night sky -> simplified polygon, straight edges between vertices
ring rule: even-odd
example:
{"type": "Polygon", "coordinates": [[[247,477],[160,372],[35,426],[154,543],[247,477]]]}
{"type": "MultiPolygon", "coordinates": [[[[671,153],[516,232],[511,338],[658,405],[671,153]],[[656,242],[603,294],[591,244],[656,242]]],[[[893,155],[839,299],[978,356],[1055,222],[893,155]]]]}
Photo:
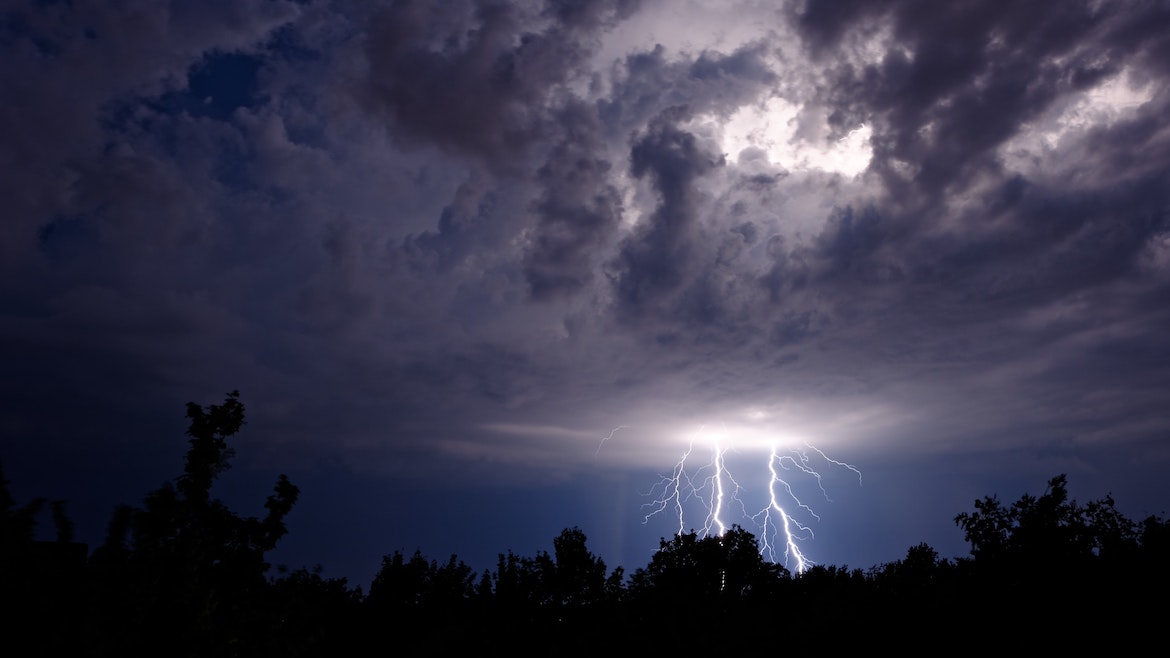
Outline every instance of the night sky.
{"type": "MultiPolygon", "coordinates": [[[[230,0],[3,0],[0,4],[0,459],[16,500],[65,498],[82,540],[97,545],[116,503],[132,503],[182,471],[186,403],[214,404],[238,388],[249,417],[217,493],[241,514],[258,515],[278,472],[302,489],[274,561],[368,584],[384,555],[397,550],[443,559],[454,553],[480,571],[506,550],[533,556],[564,528],[578,525],[610,566],[640,567],[680,525],[674,504],[646,520],[680,457],[700,498],[715,455],[726,468],[723,521],[760,533],[771,465],[809,510],[771,486],[802,530],[798,547],[813,562],[864,568],[898,559],[923,540],[949,558],[968,553],[953,517],[986,494],[1013,501],[1063,472],[1079,502],[1111,495],[1132,519],[1170,510],[1170,3],[1163,1],[935,2],[931,0],[422,2],[230,0]]],[[[685,529],[711,525],[694,496],[685,501],[685,529]]]]}

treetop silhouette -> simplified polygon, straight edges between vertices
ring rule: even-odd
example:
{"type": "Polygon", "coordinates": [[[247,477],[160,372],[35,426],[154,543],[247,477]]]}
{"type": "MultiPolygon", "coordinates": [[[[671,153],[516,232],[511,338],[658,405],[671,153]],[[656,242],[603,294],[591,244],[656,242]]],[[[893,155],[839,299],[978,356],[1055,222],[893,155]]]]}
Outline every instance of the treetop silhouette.
{"type": "Polygon", "coordinates": [[[173,484],[168,482],[146,496],[140,509],[122,505],[115,512],[104,547],[95,552],[93,560],[97,577],[105,581],[102,588],[112,599],[109,614],[148,630],[142,635],[117,638],[118,649],[133,653],[156,641],[200,656],[246,645],[245,636],[258,630],[249,626],[254,602],[266,590],[265,574],[270,566],[263,558],[287,532],[284,520],[296,502],[300,490],[281,474],[264,506],[268,512],[263,518],[243,517],[230,510],[225,503],[210,496],[214,480],[229,467],[234,451],[227,443],[244,425],[244,408],[237,391],[230,392],[222,405],[200,406],[190,402],[187,407],[189,446],[183,472],[173,484]]]}

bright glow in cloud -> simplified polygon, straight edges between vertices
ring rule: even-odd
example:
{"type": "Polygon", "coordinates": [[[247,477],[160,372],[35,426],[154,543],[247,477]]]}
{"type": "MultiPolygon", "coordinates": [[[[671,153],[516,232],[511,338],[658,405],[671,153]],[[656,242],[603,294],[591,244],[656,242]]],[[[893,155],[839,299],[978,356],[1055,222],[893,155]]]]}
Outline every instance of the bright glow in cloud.
{"type": "Polygon", "coordinates": [[[1110,125],[1152,99],[1153,95],[1150,85],[1135,88],[1130,85],[1128,74],[1124,71],[1083,94],[1076,102],[1059,114],[1054,125],[1041,132],[1041,136],[1049,146],[1056,146],[1064,135],[1102,125],[1110,125]]]}
{"type": "Polygon", "coordinates": [[[819,170],[837,173],[851,177],[862,173],[869,165],[872,155],[869,141],[873,130],[867,125],[862,125],[851,131],[844,137],[832,143],[810,142],[798,136],[796,129],[800,107],[781,98],[772,97],[761,105],[742,106],[722,126],[722,148],[732,160],[737,160],[745,149],[755,148],[762,150],[771,164],[793,170],[819,170]]]}
{"type": "Polygon", "coordinates": [[[1070,146],[1077,139],[1095,128],[1108,127],[1129,116],[1144,104],[1153,99],[1154,93],[1153,85],[1133,86],[1128,71],[1123,71],[1099,85],[1052,109],[1039,120],[1022,126],[1016,136],[1005,144],[1001,151],[1004,162],[1010,169],[1027,173],[1038,173],[1041,164],[1052,165],[1048,159],[1052,151],[1070,146]]]}

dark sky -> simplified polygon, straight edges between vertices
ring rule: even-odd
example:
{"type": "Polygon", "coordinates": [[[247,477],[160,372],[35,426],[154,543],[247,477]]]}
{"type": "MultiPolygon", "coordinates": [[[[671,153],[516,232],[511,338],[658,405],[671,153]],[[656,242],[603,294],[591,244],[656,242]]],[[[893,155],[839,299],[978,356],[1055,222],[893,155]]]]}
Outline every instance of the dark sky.
{"type": "Polygon", "coordinates": [[[673,500],[647,520],[680,458],[696,494],[683,502],[684,529],[738,523],[759,534],[782,520],[767,499],[771,490],[794,524],[796,546],[809,561],[864,567],[897,559],[923,540],[950,558],[967,552],[953,518],[985,494],[1013,500],[1065,472],[1079,501],[1112,495],[1134,519],[1170,509],[1170,51],[1170,4],[1164,1],[943,3],[926,0],[767,2],[632,0],[497,2],[2,0],[0,25],[0,459],[17,498],[66,498],[84,541],[98,542],[115,503],[132,503],[182,470],[186,402],[215,403],[239,388],[249,419],[219,493],[243,514],[257,514],[278,472],[303,489],[276,561],[369,582],[384,555],[398,549],[490,567],[497,552],[546,550],[562,527],[579,526],[609,564],[637,568],[681,525],[673,500]],[[696,504],[722,485],[725,501],[717,520],[696,504]],[[806,508],[769,480],[771,466],[806,508]]]}

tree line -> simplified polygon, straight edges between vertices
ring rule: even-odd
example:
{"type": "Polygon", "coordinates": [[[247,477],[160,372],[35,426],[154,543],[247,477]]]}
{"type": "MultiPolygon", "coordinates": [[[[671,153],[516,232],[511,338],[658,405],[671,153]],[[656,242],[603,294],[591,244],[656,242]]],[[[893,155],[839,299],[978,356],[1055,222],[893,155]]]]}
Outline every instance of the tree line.
{"type": "Polygon", "coordinates": [[[477,573],[454,555],[442,560],[398,552],[385,556],[367,592],[317,570],[273,568],[264,558],[287,532],[284,523],[300,492],[284,475],[277,478],[262,517],[241,517],[211,495],[213,483],[235,454],[228,442],[244,425],[244,407],[235,391],[221,405],[187,405],[189,447],[181,476],[146,495],[141,505],[116,508],[105,541],[91,552],[76,541],[63,502],[38,499],[18,506],[0,471],[0,578],[6,655],[181,656],[305,656],[349,654],[444,655],[454,652],[529,652],[586,655],[608,650],[782,650],[801,655],[871,647],[899,647],[915,654],[998,648],[1006,636],[1045,649],[1084,649],[1094,637],[1114,648],[1162,643],[1153,633],[1164,620],[1170,572],[1170,521],[1154,515],[1137,522],[1119,513],[1111,496],[1081,505],[1068,497],[1066,476],[1055,476],[1040,496],[1025,495],[1009,505],[990,495],[953,519],[970,546],[970,556],[947,560],[925,543],[910,547],[903,559],[865,569],[817,565],[797,575],[762,558],[755,536],[737,525],[720,536],[700,536],[693,532],[663,539],[647,565],[627,574],[622,567],[610,568],[588,549],[585,532],[571,526],[552,539],[552,551],[529,556],[501,553],[494,568],[477,573]],[[57,541],[36,541],[35,522],[48,504],[57,530],[57,541]]]}

